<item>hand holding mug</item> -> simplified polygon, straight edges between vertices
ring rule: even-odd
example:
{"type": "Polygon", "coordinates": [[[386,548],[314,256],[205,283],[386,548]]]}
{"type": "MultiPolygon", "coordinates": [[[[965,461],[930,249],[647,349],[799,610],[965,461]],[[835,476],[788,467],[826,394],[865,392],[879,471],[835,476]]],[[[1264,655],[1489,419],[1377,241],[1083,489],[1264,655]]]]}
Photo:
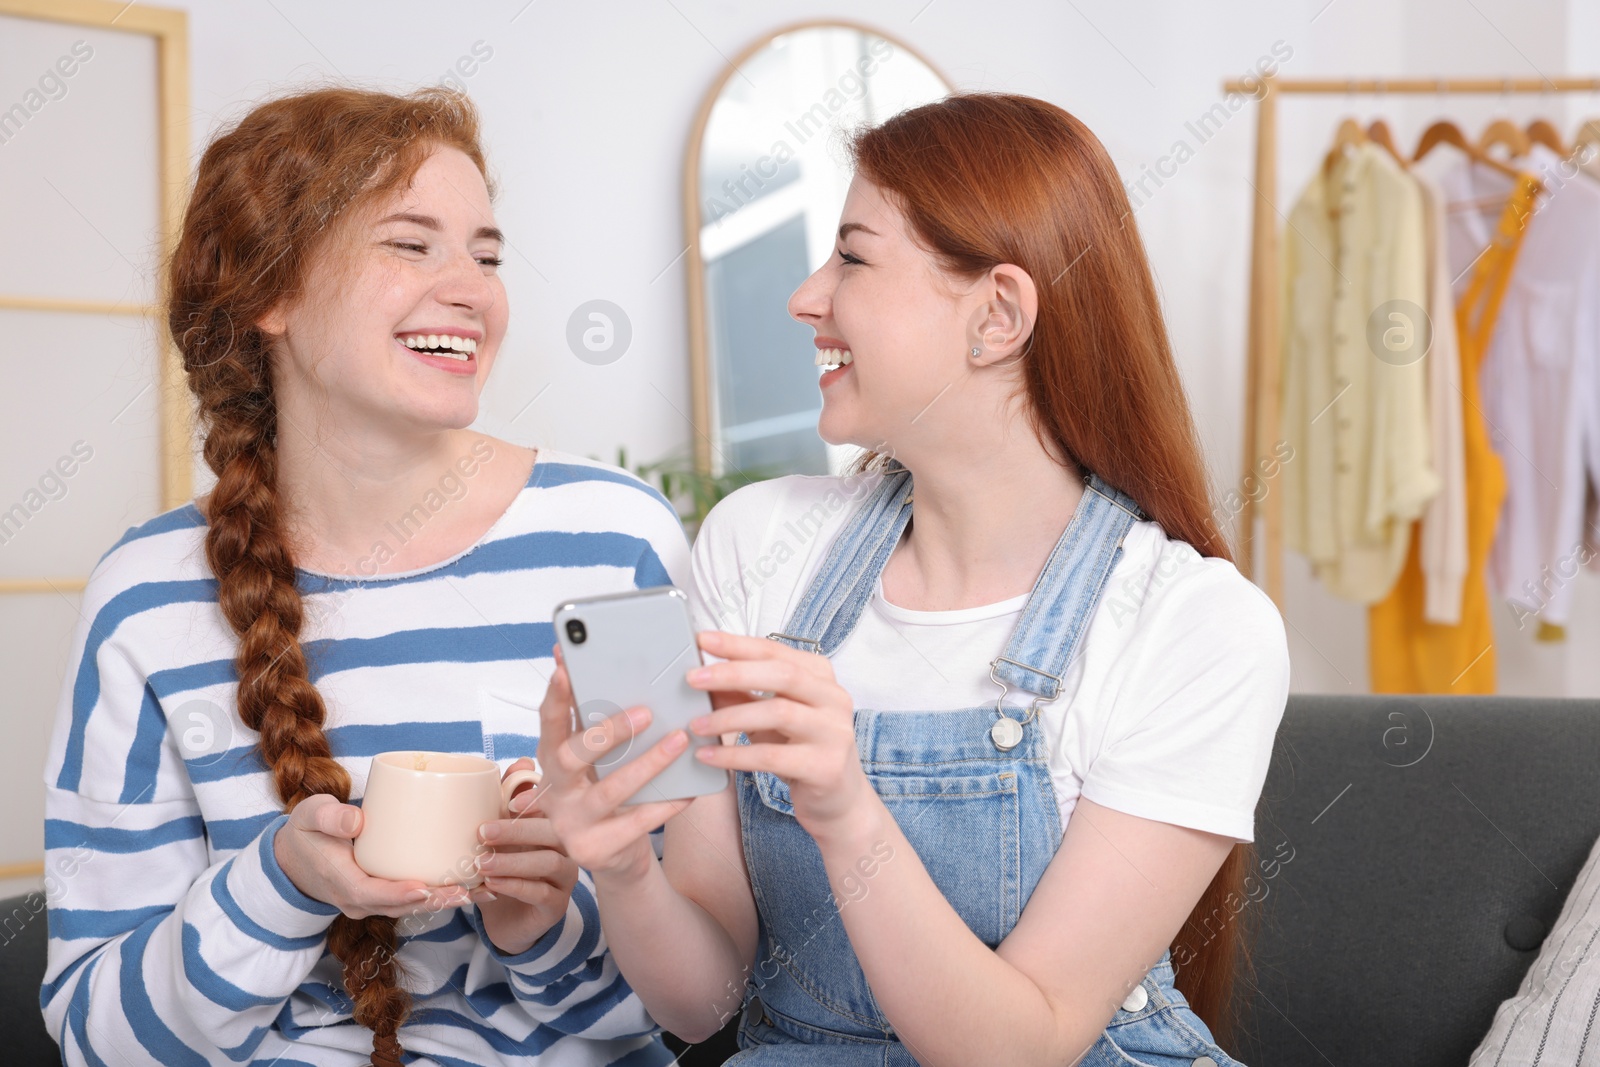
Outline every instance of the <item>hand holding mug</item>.
{"type": "Polygon", "coordinates": [[[468,891],[459,887],[430,887],[424,879],[410,878],[396,880],[371,876],[355,862],[352,841],[362,829],[363,811],[357,806],[341,803],[329,794],[314,794],[297,805],[272,842],[277,862],[294,885],[307,896],[339,908],[344,915],[358,920],[375,914],[400,919],[424,909],[436,910],[468,903],[468,891]]]}
{"type": "Polygon", "coordinates": [[[398,918],[429,910],[494,899],[492,892],[483,892],[478,860],[488,850],[478,837],[479,826],[510,814],[509,802],[519,788],[537,784],[541,775],[529,760],[509,770],[502,781],[496,764],[481,756],[419,751],[384,752],[373,758],[361,807],[342,803],[323,793],[301,801],[273,843],[282,869],[303,893],[336,906],[352,919],[377,914],[398,918]]]}
{"type": "Polygon", "coordinates": [[[510,816],[510,801],[519,788],[539,783],[540,775],[533,765],[508,772],[503,781],[495,762],[478,755],[407,750],[381,753],[373,757],[362,802],[363,822],[354,844],[354,859],[364,872],[377,877],[400,880],[418,879],[435,886],[458,885],[475,888],[481,883],[476,860],[486,850],[477,833],[484,822],[510,816]]]}
{"type": "MultiPolygon", "coordinates": [[[[529,948],[564,916],[579,875],[579,865],[566,854],[549,820],[538,808],[538,789],[529,788],[513,794],[509,802],[509,817],[483,823],[479,834],[490,850],[479,856],[478,867],[484,876],[483,888],[492,895],[476,904],[491,942],[505,954],[515,955],[529,948]]],[[[506,780],[535,766],[525,756],[510,767],[506,780]]]]}
{"type": "Polygon", "coordinates": [[[502,776],[494,763],[482,756],[400,750],[374,756],[363,802],[364,826],[354,845],[355,861],[369,874],[393,879],[420,878],[433,885],[456,885],[470,889],[493,945],[509,955],[524,951],[564,915],[577,875],[577,868],[559,848],[545,818],[525,810],[542,776],[532,761],[523,757],[502,776]]]}

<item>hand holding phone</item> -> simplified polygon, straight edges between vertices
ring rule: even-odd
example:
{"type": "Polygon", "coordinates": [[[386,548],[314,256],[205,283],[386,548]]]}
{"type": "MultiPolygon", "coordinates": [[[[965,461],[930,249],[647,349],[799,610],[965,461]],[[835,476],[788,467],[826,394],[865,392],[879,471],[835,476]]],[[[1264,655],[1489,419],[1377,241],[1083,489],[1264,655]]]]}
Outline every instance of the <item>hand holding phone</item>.
{"type": "MultiPolygon", "coordinates": [[[[569,601],[556,607],[554,626],[574,698],[578,744],[608,718],[640,704],[651,709],[648,726],[603,752],[594,749],[595,776],[602,779],[676,729],[687,729],[690,721],[713,710],[708,694],[687,684],[686,672],[702,663],[684,592],[670,585],[569,601]]],[[[720,791],[728,785],[728,771],[700,762],[692,750],[719,741],[689,733],[689,746],[666,767],[623,802],[629,804],[690,798],[720,791]]]]}

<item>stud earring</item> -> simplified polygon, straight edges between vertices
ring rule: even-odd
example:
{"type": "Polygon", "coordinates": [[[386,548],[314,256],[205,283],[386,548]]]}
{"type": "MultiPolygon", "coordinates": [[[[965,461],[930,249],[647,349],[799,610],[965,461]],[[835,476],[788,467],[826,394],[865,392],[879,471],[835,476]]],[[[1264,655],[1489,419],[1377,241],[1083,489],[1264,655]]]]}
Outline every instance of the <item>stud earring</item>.
{"type": "Polygon", "coordinates": [[[974,359],[980,355],[980,347],[974,346],[971,350],[971,355],[974,359]]]}

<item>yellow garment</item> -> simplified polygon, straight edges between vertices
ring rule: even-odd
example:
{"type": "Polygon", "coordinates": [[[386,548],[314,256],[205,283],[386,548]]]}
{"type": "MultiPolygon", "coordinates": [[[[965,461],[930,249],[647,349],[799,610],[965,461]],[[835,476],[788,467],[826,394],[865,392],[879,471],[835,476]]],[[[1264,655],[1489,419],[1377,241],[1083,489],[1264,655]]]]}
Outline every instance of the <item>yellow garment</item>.
{"type": "Polygon", "coordinates": [[[1369,661],[1372,691],[1379,693],[1492,694],[1496,687],[1496,662],[1486,574],[1487,562],[1506,489],[1504,466],[1490,445],[1478,389],[1479,372],[1532,208],[1536,189],[1532,176],[1521,175],[1500,219],[1495,239],[1475,263],[1472,279],[1456,310],[1460,354],[1466,477],[1469,568],[1463,590],[1461,620],[1457,625],[1430,623],[1424,618],[1425,590],[1415,523],[1404,568],[1390,596],[1369,608],[1369,661]]]}
{"type": "Polygon", "coordinates": [[[1294,457],[1282,467],[1285,545],[1308,558],[1319,581],[1334,595],[1366,605],[1381,600],[1394,585],[1406,557],[1412,520],[1421,515],[1442,484],[1432,465],[1422,316],[1429,301],[1423,198],[1418,185],[1380,148],[1369,144],[1354,147],[1325,175],[1319,171],[1292,210],[1286,235],[1283,436],[1294,457]]]}

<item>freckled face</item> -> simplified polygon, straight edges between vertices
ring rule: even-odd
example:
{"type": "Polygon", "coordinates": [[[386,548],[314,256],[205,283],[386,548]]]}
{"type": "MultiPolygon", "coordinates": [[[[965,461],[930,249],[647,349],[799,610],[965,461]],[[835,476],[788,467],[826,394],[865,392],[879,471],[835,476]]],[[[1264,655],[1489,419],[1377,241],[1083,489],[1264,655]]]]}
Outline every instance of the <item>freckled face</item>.
{"type": "Polygon", "coordinates": [[[913,241],[908,223],[890,197],[879,187],[857,175],[848,192],[834,255],[796,290],[788,303],[791,316],[816,330],[816,345],[830,361],[849,359],[821,378],[823,404],[818,433],[828,443],[877,448],[892,442],[918,419],[931,400],[964,374],[965,315],[926,250],[913,241]]]}
{"type": "Polygon", "coordinates": [[[328,415],[406,424],[429,429],[467,427],[477,416],[479,397],[508,326],[508,306],[498,268],[501,243],[484,179],[471,159],[457,148],[439,147],[422,164],[409,187],[351,217],[347,239],[334,241],[311,267],[302,300],[263,323],[286,358],[275,361],[275,376],[288,390],[309,395],[328,405],[328,415]]]}

